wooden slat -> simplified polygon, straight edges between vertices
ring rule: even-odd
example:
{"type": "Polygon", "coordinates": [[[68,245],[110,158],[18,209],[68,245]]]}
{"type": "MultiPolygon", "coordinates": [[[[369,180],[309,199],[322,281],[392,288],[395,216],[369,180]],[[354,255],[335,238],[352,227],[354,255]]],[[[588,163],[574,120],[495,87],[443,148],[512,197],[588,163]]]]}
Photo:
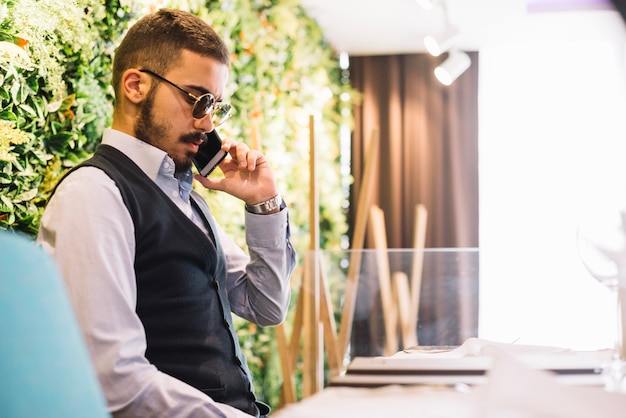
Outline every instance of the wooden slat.
{"type": "Polygon", "coordinates": [[[303,329],[302,368],[302,397],[305,398],[314,394],[321,390],[323,385],[323,362],[321,353],[319,349],[320,323],[319,284],[319,265],[315,258],[316,252],[309,250],[304,258],[304,273],[303,286],[300,291],[304,292],[303,301],[303,329]]]}
{"type": "Polygon", "coordinates": [[[275,327],[275,331],[280,357],[281,369],[283,381],[281,394],[282,396],[282,404],[288,404],[295,403],[297,400],[295,388],[294,370],[291,359],[293,355],[297,356],[297,352],[291,352],[284,324],[281,324],[275,327]]]}
{"type": "Polygon", "coordinates": [[[294,372],[297,366],[297,362],[300,354],[300,346],[302,331],[303,313],[303,305],[302,301],[304,293],[299,291],[294,310],[294,316],[292,325],[291,338],[288,338],[285,324],[279,324],[276,328],[276,332],[281,368],[281,374],[283,378],[283,382],[281,390],[281,405],[297,402],[296,388],[294,372]]]}
{"type": "Polygon", "coordinates": [[[258,124],[256,122],[252,122],[250,126],[250,148],[258,150],[262,152],[263,150],[263,146],[261,138],[260,131],[258,124]]]}
{"type": "Polygon", "coordinates": [[[331,377],[339,376],[342,371],[342,356],[339,350],[337,338],[337,331],[331,297],[324,265],[322,257],[319,258],[320,268],[320,311],[324,332],[324,344],[328,361],[329,373],[331,377]]]}
{"type": "Polygon", "coordinates": [[[418,345],[417,328],[422,281],[424,253],[427,227],[428,212],[424,204],[417,204],[415,212],[414,243],[413,242],[414,254],[411,275],[411,310],[409,327],[412,332],[407,335],[407,340],[403,342],[405,347],[418,345]]]}
{"type": "Polygon", "coordinates": [[[299,356],[301,339],[302,335],[303,321],[303,305],[304,293],[300,290],[298,294],[298,299],[296,302],[295,313],[292,328],[291,339],[289,345],[289,352],[292,353],[291,358],[291,370],[295,370],[297,365],[297,361],[299,356]]]}
{"type": "Polygon", "coordinates": [[[315,135],[315,121],[312,114],[309,118],[309,145],[310,149],[309,168],[310,189],[309,226],[310,241],[309,250],[305,256],[305,268],[301,292],[304,292],[303,301],[303,389],[302,394],[303,398],[315,394],[323,388],[323,357],[320,347],[320,333],[319,264],[317,260],[319,247],[319,197],[317,181],[317,157],[315,135]]]}
{"type": "Polygon", "coordinates": [[[364,162],[363,180],[359,192],[354,221],[354,231],[351,243],[351,251],[347,276],[346,279],[346,287],[342,309],[339,334],[339,347],[342,357],[346,354],[350,342],[356,301],[358,281],[363,248],[364,244],[366,225],[373,188],[373,181],[378,161],[379,151],[379,133],[378,129],[374,129],[371,134],[371,138],[368,145],[364,162]]]}
{"type": "Polygon", "coordinates": [[[397,308],[399,325],[402,337],[403,346],[407,348],[407,340],[410,340],[415,333],[415,331],[410,329],[412,322],[410,319],[411,313],[410,287],[408,275],[401,271],[392,273],[392,290],[397,308]]]}
{"type": "Polygon", "coordinates": [[[390,272],[384,215],[383,211],[377,205],[372,205],[370,212],[370,231],[373,236],[377,266],[379,285],[379,290],[382,306],[382,312],[385,329],[385,345],[384,354],[388,356],[394,354],[398,349],[397,324],[397,313],[392,294],[390,272]]]}

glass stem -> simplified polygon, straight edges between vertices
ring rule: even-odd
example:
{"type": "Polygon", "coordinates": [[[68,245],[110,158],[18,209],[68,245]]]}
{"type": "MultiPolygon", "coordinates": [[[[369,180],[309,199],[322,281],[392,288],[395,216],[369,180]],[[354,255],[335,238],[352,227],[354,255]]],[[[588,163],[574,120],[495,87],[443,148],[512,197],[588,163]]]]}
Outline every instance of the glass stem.
{"type": "Polygon", "coordinates": [[[616,290],[613,291],[615,295],[617,328],[614,350],[615,348],[615,358],[621,360],[626,360],[626,344],[624,344],[624,336],[626,336],[626,332],[624,328],[626,325],[626,308],[625,304],[626,300],[626,289],[618,286],[616,290]]]}

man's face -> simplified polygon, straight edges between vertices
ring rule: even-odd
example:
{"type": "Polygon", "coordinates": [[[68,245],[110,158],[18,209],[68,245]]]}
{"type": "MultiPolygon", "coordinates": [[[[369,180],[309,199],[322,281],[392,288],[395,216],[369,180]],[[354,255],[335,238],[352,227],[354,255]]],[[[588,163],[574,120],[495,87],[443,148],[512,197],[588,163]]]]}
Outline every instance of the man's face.
{"type": "MultiPolygon", "coordinates": [[[[177,172],[184,171],[191,167],[192,160],[204,138],[205,132],[209,132],[214,128],[210,115],[198,120],[194,119],[192,115],[193,104],[185,94],[173,86],[165,82],[161,81],[157,87],[151,91],[142,104],[141,109],[134,128],[136,137],[164,151],[174,160],[177,172]]],[[[228,75],[228,67],[214,59],[202,56],[187,50],[183,50],[178,65],[167,73],[160,75],[197,97],[205,93],[212,93],[217,101],[221,100],[228,75]]]]}

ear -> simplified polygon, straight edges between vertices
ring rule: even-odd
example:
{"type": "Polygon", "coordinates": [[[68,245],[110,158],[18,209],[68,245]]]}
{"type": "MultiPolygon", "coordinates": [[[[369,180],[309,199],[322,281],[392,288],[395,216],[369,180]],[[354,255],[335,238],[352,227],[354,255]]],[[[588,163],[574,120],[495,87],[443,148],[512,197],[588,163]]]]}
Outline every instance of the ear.
{"type": "Polygon", "coordinates": [[[128,69],[123,73],[121,83],[122,91],[129,101],[135,104],[141,103],[145,98],[150,87],[150,80],[145,74],[135,69],[128,69]]]}

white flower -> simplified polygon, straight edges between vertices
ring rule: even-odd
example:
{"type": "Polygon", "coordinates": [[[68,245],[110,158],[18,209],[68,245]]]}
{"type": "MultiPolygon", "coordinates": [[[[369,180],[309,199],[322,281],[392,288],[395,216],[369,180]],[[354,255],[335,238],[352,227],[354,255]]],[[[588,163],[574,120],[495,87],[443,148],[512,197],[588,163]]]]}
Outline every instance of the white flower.
{"type": "Polygon", "coordinates": [[[11,42],[2,41],[0,44],[0,60],[6,61],[16,67],[26,69],[32,69],[33,65],[26,51],[18,46],[11,42]]]}

